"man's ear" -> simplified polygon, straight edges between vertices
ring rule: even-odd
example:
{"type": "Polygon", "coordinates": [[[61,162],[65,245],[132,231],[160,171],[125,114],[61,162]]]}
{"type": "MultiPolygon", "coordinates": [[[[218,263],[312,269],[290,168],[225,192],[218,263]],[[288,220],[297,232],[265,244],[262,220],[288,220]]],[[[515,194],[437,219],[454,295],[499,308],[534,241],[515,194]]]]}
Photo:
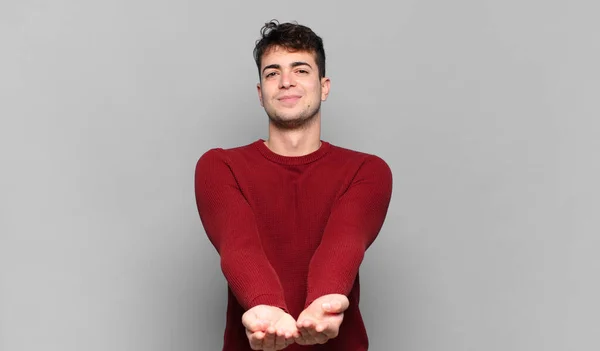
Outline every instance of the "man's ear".
{"type": "Polygon", "coordinates": [[[259,99],[260,104],[263,108],[264,107],[263,103],[262,92],[260,83],[257,83],[257,91],[259,99]]]}
{"type": "Polygon", "coordinates": [[[331,83],[330,78],[326,77],[322,77],[324,78],[321,78],[321,100],[325,102],[329,94],[330,90],[331,83]]]}

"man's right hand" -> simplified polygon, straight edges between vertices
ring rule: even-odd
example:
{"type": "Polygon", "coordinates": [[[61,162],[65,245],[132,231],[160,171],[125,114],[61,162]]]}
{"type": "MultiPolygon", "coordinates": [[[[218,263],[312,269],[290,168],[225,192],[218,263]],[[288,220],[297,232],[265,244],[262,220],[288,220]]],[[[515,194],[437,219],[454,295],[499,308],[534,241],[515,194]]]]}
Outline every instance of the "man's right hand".
{"type": "Polygon", "coordinates": [[[295,319],[280,308],[266,305],[258,305],[245,312],[242,317],[242,322],[246,329],[246,333],[252,350],[259,350],[270,351],[281,350],[293,343],[295,339],[300,336],[297,328],[295,319]]]}

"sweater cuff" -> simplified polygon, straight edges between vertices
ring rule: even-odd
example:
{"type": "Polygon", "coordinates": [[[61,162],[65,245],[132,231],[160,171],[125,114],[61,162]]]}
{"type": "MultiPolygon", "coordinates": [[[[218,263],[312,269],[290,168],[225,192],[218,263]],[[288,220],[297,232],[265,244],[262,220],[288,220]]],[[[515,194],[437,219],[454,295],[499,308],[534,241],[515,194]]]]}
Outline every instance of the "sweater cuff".
{"type": "Polygon", "coordinates": [[[263,294],[256,297],[250,301],[246,307],[246,311],[247,310],[254,307],[258,305],[266,305],[280,308],[289,314],[290,313],[288,309],[284,299],[280,295],[270,294],[263,294]]]}
{"type": "Polygon", "coordinates": [[[304,309],[308,308],[315,300],[323,296],[333,294],[339,294],[347,297],[350,295],[346,292],[333,290],[327,290],[329,291],[322,290],[324,291],[316,292],[318,291],[313,291],[309,292],[305,301],[304,309]]]}

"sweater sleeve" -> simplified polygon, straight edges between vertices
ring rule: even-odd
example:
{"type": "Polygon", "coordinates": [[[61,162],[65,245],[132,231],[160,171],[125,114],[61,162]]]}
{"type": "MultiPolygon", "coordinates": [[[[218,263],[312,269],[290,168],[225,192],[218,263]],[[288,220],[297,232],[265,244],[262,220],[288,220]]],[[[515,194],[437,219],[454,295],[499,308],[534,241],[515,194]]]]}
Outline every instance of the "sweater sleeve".
{"type": "Polygon", "coordinates": [[[348,189],[337,200],[333,207],[324,231],[321,242],[310,261],[307,283],[307,297],[305,303],[305,307],[309,306],[315,299],[321,296],[334,293],[346,295],[350,293],[365,253],[368,248],[374,241],[383,225],[391,199],[392,189],[392,173],[386,162],[377,156],[371,155],[363,163],[357,172],[348,189]]]}
{"type": "Polygon", "coordinates": [[[253,211],[240,190],[235,177],[223,154],[221,149],[211,149],[204,154],[197,163],[195,173],[195,190],[198,212],[205,231],[210,241],[216,249],[220,257],[221,269],[233,293],[242,307],[247,310],[257,305],[264,304],[281,308],[287,312],[283,289],[276,272],[268,260],[262,248],[257,226],[253,211]]]}

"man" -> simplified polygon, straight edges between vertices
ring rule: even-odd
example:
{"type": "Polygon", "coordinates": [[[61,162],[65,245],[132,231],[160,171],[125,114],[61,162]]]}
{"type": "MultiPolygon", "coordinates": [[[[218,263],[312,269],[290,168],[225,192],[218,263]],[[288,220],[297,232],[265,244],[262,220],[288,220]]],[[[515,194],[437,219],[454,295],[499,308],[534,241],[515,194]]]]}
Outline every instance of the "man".
{"type": "Polygon", "coordinates": [[[326,100],[330,89],[330,79],[325,76],[325,56],[322,39],[306,26],[272,21],[261,29],[262,38],[257,41],[254,54],[259,73],[258,97],[269,119],[268,140],[260,139],[248,145],[228,149],[214,148],[201,155],[196,167],[195,184],[198,211],[207,236],[220,255],[222,271],[228,283],[228,305],[223,351],[260,350],[305,350],[360,351],[368,349],[368,340],[359,308],[359,268],[368,247],[373,243],[384,222],[392,192],[392,174],[387,164],[380,157],[339,147],[320,139],[321,102],[326,100]]]}

